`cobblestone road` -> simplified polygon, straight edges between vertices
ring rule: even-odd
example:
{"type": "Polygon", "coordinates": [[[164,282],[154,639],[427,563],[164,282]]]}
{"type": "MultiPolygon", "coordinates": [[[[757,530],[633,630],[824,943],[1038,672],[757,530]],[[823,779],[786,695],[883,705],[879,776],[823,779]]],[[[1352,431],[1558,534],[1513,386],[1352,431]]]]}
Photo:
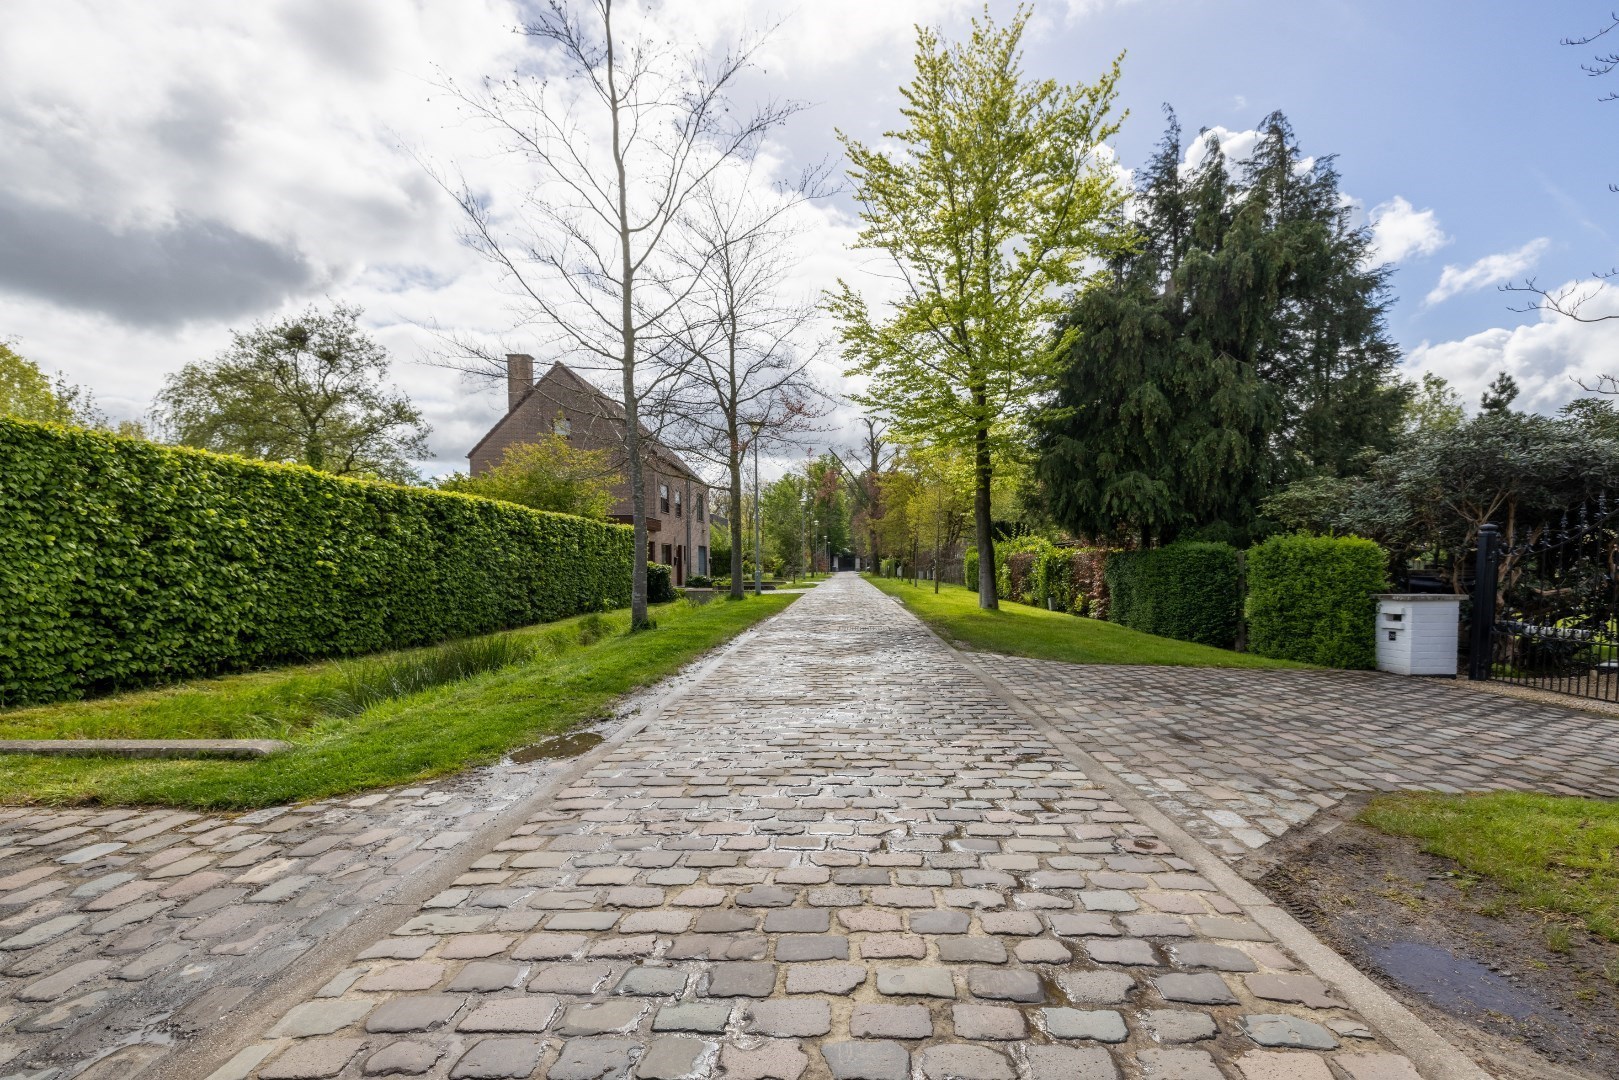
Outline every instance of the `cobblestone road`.
{"type": "Polygon", "coordinates": [[[1284,671],[1075,665],[987,654],[974,656],[1027,707],[1083,743],[1086,749],[1181,825],[1230,859],[1238,859],[1353,793],[1401,790],[1531,790],[1573,795],[1619,797],[1619,720],[1472,690],[1450,681],[1405,678],[1370,672],[1284,671]]]}
{"type": "Polygon", "coordinates": [[[174,1045],[242,1009],[273,980],[291,972],[357,919],[409,892],[414,881],[468,854],[462,850],[480,827],[563,767],[553,761],[482,769],[425,786],[225,817],[161,810],[0,810],[0,1075],[72,1076],[87,1068],[124,1080],[159,1062],[174,1045]]]}
{"type": "Polygon", "coordinates": [[[1103,792],[901,608],[848,575],[819,586],[728,654],[686,697],[625,741],[597,752],[580,775],[452,887],[369,947],[317,996],[267,1023],[214,1078],[282,1080],[398,1075],[470,1080],[719,1077],[738,1080],[1098,1080],[1123,1076],[1186,1080],[1393,1080],[1418,1074],[1312,973],[1103,792]]]}

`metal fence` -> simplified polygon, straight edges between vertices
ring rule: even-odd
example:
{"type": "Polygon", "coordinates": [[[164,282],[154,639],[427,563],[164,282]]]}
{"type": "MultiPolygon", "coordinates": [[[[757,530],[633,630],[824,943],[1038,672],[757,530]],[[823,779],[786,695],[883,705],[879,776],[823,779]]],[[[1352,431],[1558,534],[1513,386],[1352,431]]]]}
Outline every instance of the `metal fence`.
{"type": "Polygon", "coordinates": [[[1556,523],[1539,528],[1523,543],[1506,544],[1497,527],[1485,524],[1480,532],[1472,603],[1469,674],[1472,679],[1487,679],[1605,701],[1619,701],[1619,552],[1619,505],[1610,506],[1605,496],[1571,510],[1556,523]]]}

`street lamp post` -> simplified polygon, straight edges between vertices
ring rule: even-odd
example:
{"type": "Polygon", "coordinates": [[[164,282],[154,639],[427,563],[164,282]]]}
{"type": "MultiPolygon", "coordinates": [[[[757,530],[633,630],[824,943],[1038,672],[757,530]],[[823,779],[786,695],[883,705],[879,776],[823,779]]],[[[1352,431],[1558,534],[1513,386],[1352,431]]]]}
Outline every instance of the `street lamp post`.
{"type": "Polygon", "coordinates": [[[749,424],[753,435],[754,467],[755,566],[755,598],[762,596],[762,522],[760,516],[759,444],[759,438],[762,425],[762,421],[753,421],[749,424]]]}

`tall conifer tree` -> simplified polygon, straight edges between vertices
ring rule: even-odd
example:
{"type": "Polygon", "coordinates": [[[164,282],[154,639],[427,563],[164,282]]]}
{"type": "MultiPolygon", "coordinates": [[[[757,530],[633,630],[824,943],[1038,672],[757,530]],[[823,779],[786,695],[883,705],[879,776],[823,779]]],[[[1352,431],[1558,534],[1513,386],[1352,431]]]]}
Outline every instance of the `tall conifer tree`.
{"type": "Polygon", "coordinates": [[[1369,265],[1369,235],[1352,227],[1331,160],[1305,161],[1282,114],[1267,117],[1258,147],[1234,174],[1216,140],[1206,137],[1203,158],[1192,168],[1184,166],[1181,132],[1172,112],[1167,133],[1142,173],[1135,200],[1135,249],[1114,261],[1108,282],[1077,295],[1059,327],[1069,339],[1055,394],[1038,419],[1036,481],[1050,516],[1081,535],[1167,541],[1190,529],[1223,523],[1243,530],[1273,486],[1301,475],[1350,473],[1364,448],[1387,448],[1399,423],[1404,393],[1393,373],[1397,354],[1385,335],[1386,270],[1369,265]]]}

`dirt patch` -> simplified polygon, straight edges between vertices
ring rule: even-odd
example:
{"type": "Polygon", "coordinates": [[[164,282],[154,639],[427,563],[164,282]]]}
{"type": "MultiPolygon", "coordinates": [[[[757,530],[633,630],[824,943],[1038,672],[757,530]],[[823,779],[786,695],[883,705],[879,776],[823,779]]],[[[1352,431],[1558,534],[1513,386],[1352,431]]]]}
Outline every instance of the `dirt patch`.
{"type": "Polygon", "coordinates": [[[1568,921],[1519,910],[1501,890],[1468,874],[1449,860],[1422,853],[1413,840],[1386,836],[1352,821],[1332,821],[1302,833],[1269,853],[1265,865],[1246,868],[1260,886],[1335,949],[1389,990],[1451,1040],[1471,1051],[1490,1073],[1511,1080],[1562,1077],[1619,1078],[1619,947],[1568,921]]]}

